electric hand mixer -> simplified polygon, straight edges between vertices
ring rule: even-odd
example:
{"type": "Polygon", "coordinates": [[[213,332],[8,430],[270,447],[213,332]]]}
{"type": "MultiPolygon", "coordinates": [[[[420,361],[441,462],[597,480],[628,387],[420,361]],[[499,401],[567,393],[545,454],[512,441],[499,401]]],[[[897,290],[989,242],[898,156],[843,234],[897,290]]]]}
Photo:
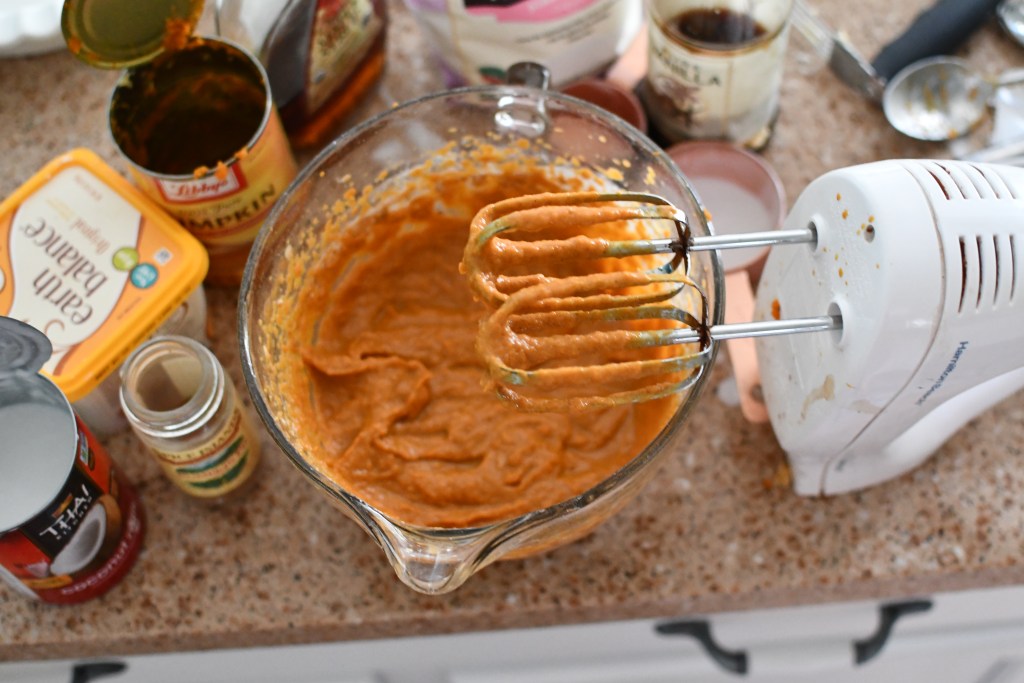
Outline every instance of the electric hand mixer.
{"type": "Polygon", "coordinates": [[[653,398],[686,388],[706,367],[712,342],[732,336],[756,336],[764,397],[773,429],[790,462],[798,495],[836,494],[868,487],[913,469],[969,420],[1024,385],[1024,347],[1018,342],[1024,310],[1018,303],[1024,284],[1024,169],[962,162],[905,160],[877,162],[828,172],[810,184],[795,203],[782,230],[725,237],[690,237],[685,218],[663,200],[647,195],[549,195],[493,205],[476,216],[463,262],[478,296],[497,307],[482,327],[478,345],[500,393],[526,409],[577,408],[653,398]],[[759,283],[754,323],[709,326],[704,295],[685,273],[690,251],[791,243],[770,253],[759,283]],[[563,276],[492,272],[502,253],[516,266],[532,259],[566,261],[669,253],[671,260],[652,269],[563,276]],[[625,220],[671,220],[677,228],[673,239],[612,241],[583,235],[590,226],[625,220]],[[554,224],[581,232],[569,238],[544,239],[543,231],[554,224]],[[533,233],[519,244],[505,238],[513,232],[533,233]],[[609,350],[626,354],[607,363],[609,350]]]}

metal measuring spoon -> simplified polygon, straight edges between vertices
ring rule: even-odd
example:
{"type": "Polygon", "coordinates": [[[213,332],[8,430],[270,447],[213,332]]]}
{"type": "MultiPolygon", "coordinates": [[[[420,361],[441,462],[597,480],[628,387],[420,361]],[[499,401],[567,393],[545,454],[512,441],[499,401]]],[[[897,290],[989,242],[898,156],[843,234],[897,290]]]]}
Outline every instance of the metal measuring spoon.
{"type": "Polygon", "coordinates": [[[918,61],[900,71],[886,85],[882,103],[886,118],[895,129],[912,138],[928,141],[942,141],[954,139],[967,133],[985,116],[989,102],[998,88],[1024,82],[1024,75],[1018,70],[998,79],[977,75],[963,59],[941,56],[918,61]]]}
{"type": "Polygon", "coordinates": [[[1001,26],[1007,35],[1021,46],[1024,46],[1024,0],[1004,0],[997,6],[996,15],[1001,26]]]}

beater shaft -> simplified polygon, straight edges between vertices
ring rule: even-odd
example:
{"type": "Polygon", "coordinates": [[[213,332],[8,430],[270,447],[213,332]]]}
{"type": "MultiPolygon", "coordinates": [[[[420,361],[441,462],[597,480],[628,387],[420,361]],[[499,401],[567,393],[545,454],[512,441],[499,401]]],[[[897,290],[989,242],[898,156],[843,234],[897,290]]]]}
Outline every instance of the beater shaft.
{"type": "MultiPolygon", "coordinates": [[[[841,330],[843,326],[841,316],[826,315],[815,317],[790,319],[786,320],[773,320],[714,325],[709,328],[711,338],[716,341],[722,341],[730,339],[774,336],[808,332],[814,332],[834,330],[841,330]]],[[[689,332],[697,336],[697,330],[680,330],[679,332],[689,332]]],[[[681,340],[677,343],[687,343],[692,340],[681,340]]],[[[691,341],[696,341],[698,337],[691,341]]]]}
{"type": "Polygon", "coordinates": [[[630,333],[633,338],[642,342],[646,340],[646,346],[700,343],[708,336],[714,341],[723,341],[731,339],[776,336],[799,333],[842,330],[842,317],[825,315],[816,317],[712,325],[705,330],[690,328],[636,332],[630,333]]]}
{"type": "Polygon", "coordinates": [[[715,235],[695,237],[691,237],[688,247],[690,251],[704,251],[720,249],[726,249],[806,243],[812,243],[816,241],[816,233],[811,227],[786,230],[775,230],[724,235],[715,235]]]}
{"type": "Polygon", "coordinates": [[[690,237],[686,240],[685,249],[679,238],[671,238],[640,240],[608,241],[601,256],[612,256],[616,257],[638,255],[652,255],[678,252],[682,247],[686,251],[707,251],[723,249],[732,249],[789,244],[810,243],[816,241],[816,234],[810,227],[801,229],[777,230],[721,235],[690,237]]]}

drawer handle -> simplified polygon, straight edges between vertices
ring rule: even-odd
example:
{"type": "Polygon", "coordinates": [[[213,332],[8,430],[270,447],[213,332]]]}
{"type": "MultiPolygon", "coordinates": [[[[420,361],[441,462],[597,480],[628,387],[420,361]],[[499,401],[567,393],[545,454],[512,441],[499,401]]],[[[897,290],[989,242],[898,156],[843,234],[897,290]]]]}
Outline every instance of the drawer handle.
{"type": "MultiPolygon", "coordinates": [[[[686,635],[696,639],[713,661],[726,671],[738,674],[748,674],[749,661],[747,652],[742,650],[733,651],[723,648],[713,639],[709,622],[705,620],[694,620],[662,623],[655,626],[655,630],[661,635],[686,635]]],[[[929,600],[913,600],[882,605],[879,609],[879,624],[875,632],[867,638],[853,642],[854,662],[858,665],[868,662],[879,654],[889,639],[896,621],[906,615],[929,611],[934,604],[929,600]]]]}
{"type": "Polygon", "coordinates": [[[746,674],[748,670],[748,658],[746,652],[726,650],[715,641],[712,635],[709,623],[705,620],[672,622],[656,625],[655,630],[662,635],[686,635],[692,637],[698,641],[713,661],[726,671],[739,674],[746,674]]]}
{"type": "Polygon", "coordinates": [[[929,600],[913,600],[909,601],[885,604],[879,608],[880,618],[879,624],[874,634],[863,640],[854,641],[854,658],[856,665],[864,664],[878,655],[886,643],[897,620],[904,615],[929,611],[934,604],[929,600]]]}
{"type": "Polygon", "coordinates": [[[126,663],[114,661],[105,661],[103,662],[93,662],[80,664],[76,664],[72,669],[71,676],[71,683],[87,683],[98,679],[121,674],[128,668],[126,663]]]}

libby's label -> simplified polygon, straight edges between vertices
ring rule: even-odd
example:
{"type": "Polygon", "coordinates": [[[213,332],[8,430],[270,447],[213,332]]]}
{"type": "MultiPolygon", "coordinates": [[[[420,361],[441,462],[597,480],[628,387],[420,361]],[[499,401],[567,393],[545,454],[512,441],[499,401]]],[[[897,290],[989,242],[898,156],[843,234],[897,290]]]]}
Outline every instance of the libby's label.
{"type": "Polygon", "coordinates": [[[100,595],[116,583],[132,565],[141,545],[143,530],[142,508],[131,486],[121,479],[106,453],[76,418],[77,436],[75,461],[59,493],[43,510],[16,529],[0,535],[0,576],[15,585],[18,590],[47,602],[63,604],[78,602],[100,595]]]}
{"type": "Polygon", "coordinates": [[[649,65],[643,95],[651,117],[659,128],[672,139],[727,139],[738,143],[756,146],[755,141],[766,134],[777,112],[788,30],[788,24],[775,33],[729,49],[714,50],[702,45],[691,44],[670,35],[663,16],[660,21],[651,20],[649,34],[649,65]]]}
{"type": "Polygon", "coordinates": [[[244,483],[256,468],[260,456],[259,445],[248,419],[237,407],[220,430],[199,447],[178,451],[171,451],[149,443],[149,447],[169,478],[185,492],[198,497],[212,497],[223,496],[244,483]]]}
{"type": "Polygon", "coordinates": [[[199,177],[167,177],[149,173],[135,166],[131,168],[136,183],[142,191],[159,204],[207,247],[239,246],[252,242],[277,198],[283,193],[297,173],[297,166],[275,108],[255,143],[230,163],[211,170],[199,177]]]}
{"type": "Polygon", "coordinates": [[[43,369],[60,384],[75,351],[89,343],[92,347],[120,342],[114,338],[104,340],[102,330],[113,327],[129,315],[165,273],[176,254],[147,225],[147,219],[131,204],[83,166],[68,166],[23,200],[8,217],[0,217],[0,313],[27,323],[47,334],[54,351],[43,369]]]}
{"type": "Polygon", "coordinates": [[[238,192],[247,187],[244,176],[236,163],[226,167],[222,177],[212,174],[200,178],[178,179],[170,179],[156,178],[156,185],[165,201],[175,204],[188,204],[226,198],[238,192]]]}

